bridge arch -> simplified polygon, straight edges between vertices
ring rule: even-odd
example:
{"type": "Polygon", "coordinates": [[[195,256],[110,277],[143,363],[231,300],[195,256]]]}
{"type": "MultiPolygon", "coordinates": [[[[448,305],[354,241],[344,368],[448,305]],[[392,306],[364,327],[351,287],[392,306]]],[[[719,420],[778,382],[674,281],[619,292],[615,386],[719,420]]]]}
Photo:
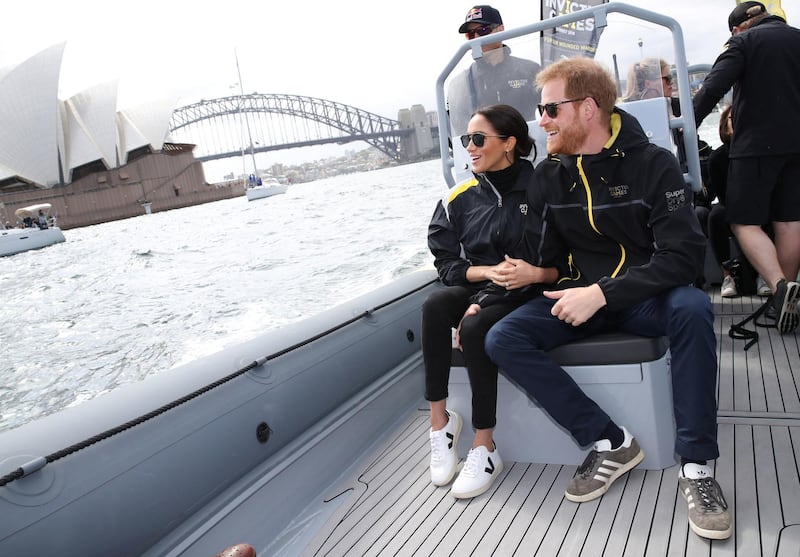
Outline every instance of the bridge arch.
{"type": "Polygon", "coordinates": [[[343,103],[307,96],[283,94],[262,94],[254,93],[206,100],[179,108],[173,112],[170,124],[170,131],[174,141],[198,144],[196,156],[199,160],[207,161],[243,155],[245,151],[254,153],[308,146],[335,143],[341,144],[356,141],[365,141],[398,162],[408,159],[402,147],[402,139],[412,134],[413,129],[401,129],[399,122],[343,103]],[[251,145],[248,135],[253,139],[251,145]]]}

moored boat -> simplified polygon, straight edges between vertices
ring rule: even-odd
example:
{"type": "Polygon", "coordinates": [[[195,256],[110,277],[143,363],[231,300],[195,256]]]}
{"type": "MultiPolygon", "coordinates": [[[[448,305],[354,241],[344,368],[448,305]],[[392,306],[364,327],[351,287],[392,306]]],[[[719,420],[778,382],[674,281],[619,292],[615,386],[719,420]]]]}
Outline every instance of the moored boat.
{"type": "Polygon", "coordinates": [[[65,241],[65,237],[54,218],[50,216],[51,205],[47,202],[17,209],[15,213],[21,227],[0,229],[0,256],[6,256],[42,248],[65,241]]]}

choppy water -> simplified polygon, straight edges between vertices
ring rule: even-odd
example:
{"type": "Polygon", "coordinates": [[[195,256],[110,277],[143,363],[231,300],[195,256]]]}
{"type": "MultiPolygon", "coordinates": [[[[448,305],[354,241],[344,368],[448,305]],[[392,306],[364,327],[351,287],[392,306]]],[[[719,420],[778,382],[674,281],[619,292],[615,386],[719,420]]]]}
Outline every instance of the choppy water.
{"type": "Polygon", "coordinates": [[[0,259],[0,430],[10,428],[199,357],[334,306],[433,261],[426,245],[427,226],[435,204],[445,189],[439,160],[293,185],[285,195],[249,202],[244,197],[67,231],[65,243],[0,259]]]}

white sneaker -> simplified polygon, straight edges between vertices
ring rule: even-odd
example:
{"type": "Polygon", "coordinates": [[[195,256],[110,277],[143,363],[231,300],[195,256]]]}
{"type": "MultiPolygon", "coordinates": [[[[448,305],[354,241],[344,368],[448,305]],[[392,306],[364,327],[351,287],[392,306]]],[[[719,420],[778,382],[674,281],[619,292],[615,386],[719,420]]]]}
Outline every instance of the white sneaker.
{"type": "Polygon", "coordinates": [[[736,297],[738,294],[733,276],[727,276],[723,278],[721,290],[721,297],[736,297]]]}
{"type": "Polygon", "coordinates": [[[757,295],[761,297],[766,297],[771,295],[772,293],[771,289],[765,280],[758,274],[756,283],[757,287],[757,295]]]}
{"type": "Polygon", "coordinates": [[[445,427],[440,430],[429,432],[431,451],[430,468],[431,480],[434,485],[441,486],[448,484],[453,478],[457,470],[458,460],[456,449],[462,426],[462,418],[452,410],[446,410],[449,420],[445,427]]]}
{"type": "Polygon", "coordinates": [[[455,498],[470,498],[478,496],[490,488],[494,480],[503,471],[503,464],[496,447],[492,453],[482,445],[470,450],[464,466],[452,486],[451,493],[455,498]]]}

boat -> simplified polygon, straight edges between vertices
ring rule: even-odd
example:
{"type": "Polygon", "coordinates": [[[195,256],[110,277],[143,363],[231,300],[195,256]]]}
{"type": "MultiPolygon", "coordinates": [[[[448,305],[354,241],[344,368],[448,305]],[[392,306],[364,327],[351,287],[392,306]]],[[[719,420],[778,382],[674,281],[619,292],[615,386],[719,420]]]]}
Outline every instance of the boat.
{"type": "Polygon", "coordinates": [[[263,176],[257,179],[252,175],[246,187],[246,198],[250,201],[285,193],[289,185],[281,183],[278,179],[271,175],[263,176]]]}
{"type": "MultiPolygon", "coordinates": [[[[244,89],[238,57],[238,52],[234,49],[236,62],[237,74],[239,78],[239,103],[238,112],[239,116],[244,122],[249,142],[249,152],[252,160],[253,170],[255,174],[251,173],[245,185],[245,190],[248,201],[251,201],[285,193],[287,190],[287,184],[281,182],[271,174],[266,174],[262,176],[258,176],[258,169],[255,156],[254,144],[247,115],[242,113],[241,109],[244,95],[244,89]]],[[[244,148],[241,153],[244,159],[244,148]]]]}
{"type": "Polygon", "coordinates": [[[6,256],[46,247],[66,240],[62,230],[57,226],[56,219],[49,214],[52,208],[50,203],[42,203],[16,209],[15,214],[22,228],[6,228],[0,229],[0,256],[6,256]],[[40,217],[44,217],[41,225],[39,223],[40,217]]]}
{"type": "MultiPolygon", "coordinates": [[[[722,298],[718,286],[710,288],[719,351],[718,410],[720,456],[715,471],[734,516],[734,535],[726,540],[706,540],[690,532],[685,503],[677,491],[677,464],[672,453],[669,351],[663,340],[608,333],[560,348],[556,357],[595,396],[604,397],[609,413],[629,416],[648,458],[594,501],[578,504],[564,500],[564,489],[585,454],[512,384],[500,378],[496,439],[507,463],[491,490],[474,499],[458,500],[429,482],[428,404],[423,400],[423,366],[420,343],[421,305],[440,285],[434,269],[420,269],[322,313],[0,434],[0,555],[159,556],[210,556],[237,543],[251,544],[261,556],[336,555],[698,555],[795,556],[800,545],[800,388],[800,351],[796,337],[765,329],[751,351],[728,334],[729,327],[760,305],[758,297],[722,298]]],[[[468,417],[470,400],[464,369],[454,360],[449,405],[468,417]]],[[[678,26],[671,18],[613,2],[587,11],[602,21],[607,12],[620,11],[660,25],[678,26]]],[[[502,40],[581,19],[577,13],[503,32],[502,40]]],[[[440,118],[446,118],[442,88],[446,75],[470,46],[464,45],[437,81],[440,118]]],[[[681,102],[689,102],[685,56],[676,56],[681,102]]],[[[443,174],[451,181],[454,158],[442,133],[443,174]]],[[[686,125],[685,141],[696,141],[691,110],[682,109],[686,119],[665,125],[686,125]]],[[[689,164],[687,181],[699,185],[699,163],[689,164]]],[[[464,435],[458,452],[464,457],[469,439],[464,435]]]]}

